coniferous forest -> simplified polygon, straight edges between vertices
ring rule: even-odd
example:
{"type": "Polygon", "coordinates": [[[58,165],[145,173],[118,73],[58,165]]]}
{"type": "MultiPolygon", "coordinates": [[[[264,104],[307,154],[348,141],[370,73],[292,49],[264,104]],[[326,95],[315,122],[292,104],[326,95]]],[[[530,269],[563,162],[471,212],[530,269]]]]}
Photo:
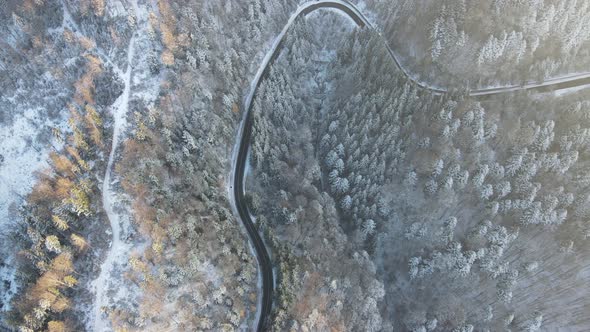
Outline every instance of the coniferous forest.
{"type": "Polygon", "coordinates": [[[6,0],[0,7],[0,331],[385,331],[589,331],[590,327],[590,66],[590,0],[476,1],[434,0],[219,0],[6,0]]]}

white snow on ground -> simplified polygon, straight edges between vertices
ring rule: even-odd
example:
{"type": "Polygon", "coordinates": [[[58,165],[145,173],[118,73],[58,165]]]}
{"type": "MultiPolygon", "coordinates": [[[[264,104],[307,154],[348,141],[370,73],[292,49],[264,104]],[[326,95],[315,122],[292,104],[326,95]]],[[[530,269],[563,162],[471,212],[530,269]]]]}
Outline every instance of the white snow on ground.
{"type": "MultiPolygon", "coordinates": [[[[10,225],[19,218],[11,207],[18,208],[23,202],[23,198],[29,193],[36,181],[34,173],[48,167],[48,156],[52,143],[56,149],[61,148],[61,144],[55,141],[49,142],[35,142],[35,138],[41,128],[53,127],[58,128],[63,132],[68,130],[65,117],[51,121],[47,119],[44,108],[25,109],[20,115],[17,108],[27,102],[21,98],[27,98],[27,91],[19,90],[12,97],[2,96],[16,106],[14,110],[9,110],[14,114],[14,121],[9,125],[0,125],[0,244],[9,243],[3,239],[12,228],[10,225]]],[[[0,313],[10,309],[10,302],[18,287],[18,280],[15,275],[14,249],[0,246],[0,254],[4,259],[4,265],[0,266],[0,313]]],[[[65,20],[61,27],[49,31],[49,33],[62,33],[65,20]]],[[[0,112],[8,112],[8,109],[1,109],[0,112]]]]}
{"type": "Polygon", "coordinates": [[[0,168],[0,224],[10,221],[11,217],[9,211],[9,205],[16,201],[19,201],[19,196],[25,196],[35,182],[33,172],[47,166],[46,155],[48,151],[36,150],[41,148],[32,146],[31,142],[34,138],[39,126],[43,125],[35,118],[40,110],[26,110],[22,116],[18,116],[11,126],[6,126],[0,127],[0,168]]]}
{"type": "MultiPolygon", "coordinates": [[[[569,82],[570,81],[580,79],[590,78],[590,72],[579,72],[575,73],[571,73],[558,75],[554,77],[548,78],[541,82],[535,81],[528,81],[523,85],[510,84],[506,85],[506,84],[497,83],[496,85],[492,84],[486,87],[480,88],[476,90],[472,90],[472,95],[484,94],[485,91],[490,90],[498,90],[502,92],[508,92],[512,91],[521,90],[524,88],[529,89],[531,88],[542,87],[549,85],[569,82]]],[[[567,88],[562,90],[572,89],[571,88],[567,88]]]]}
{"type": "MultiPolygon", "coordinates": [[[[365,2],[361,0],[357,6],[345,0],[328,1],[329,2],[336,2],[344,4],[358,14],[370,28],[377,31],[388,51],[396,63],[398,68],[403,72],[405,76],[422,88],[430,90],[438,90],[438,92],[432,91],[436,94],[440,94],[441,91],[446,91],[446,88],[428,83],[422,80],[416,75],[411,73],[404,68],[399,60],[397,55],[390,46],[386,38],[383,36],[381,28],[376,23],[376,16],[371,11],[367,10],[365,2]]],[[[590,78],[590,72],[578,72],[558,75],[547,79],[542,82],[532,81],[527,81],[524,85],[512,84],[492,84],[485,87],[481,87],[471,90],[470,96],[478,96],[499,93],[513,92],[524,89],[538,88],[559,83],[563,83],[574,80],[581,79],[590,78]]]]}
{"type": "Polygon", "coordinates": [[[92,286],[96,295],[95,300],[93,304],[92,331],[101,332],[110,330],[110,324],[107,318],[103,317],[102,308],[108,304],[109,300],[107,292],[110,289],[109,282],[111,275],[116,265],[127,261],[128,254],[131,248],[131,244],[122,240],[121,236],[122,232],[122,228],[128,228],[129,218],[125,216],[123,217],[115,211],[116,203],[121,200],[111,187],[113,183],[111,179],[114,161],[122,132],[126,127],[126,116],[128,112],[128,106],[130,93],[132,65],[133,62],[135,35],[130,40],[127,52],[128,56],[128,65],[126,70],[123,74],[124,90],[111,107],[111,111],[114,119],[112,145],[103,182],[102,192],[103,206],[110,223],[112,234],[112,241],[105,260],[101,266],[101,270],[99,276],[93,281],[92,286]]]}
{"type": "Polygon", "coordinates": [[[151,104],[158,96],[161,77],[150,74],[147,59],[148,54],[144,52],[134,52],[137,50],[150,48],[150,41],[145,30],[147,26],[149,12],[145,6],[139,7],[136,1],[131,1],[137,20],[137,31],[131,39],[128,49],[127,68],[123,71],[116,67],[114,71],[120,75],[124,82],[124,91],[110,108],[114,118],[113,133],[113,139],[102,188],[103,207],[110,223],[112,240],[105,259],[101,266],[100,274],[90,285],[95,294],[95,298],[87,325],[88,330],[99,332],[112,330],[109,319],[103,313],[103,309],[115,303],[132,306],[139,294],[135,288],[124,280],[123,273],[126,269],[132,252],[142,252],[146,243],[131,240],[131,235],[135,233],[131,221],[131,214],[126,203],[127,199],[124,193],[117,192],[113,185],[118,184],[117,174],[113,174],[114,164],[118,156],[119,146],[124,139],[127,126],[126,119],[129,113],[129,106],[130,100],[142,99],[145,104],[151,104]]]}
{"type": "Polygon", "coordinates": [[[10,310],[10,302],[17,290],[17,282],[15,274],[14,265],[14,260],[12,256],[8,256],[3,266],[0,266],[0,306],[1,308],[0,313],[10,310]]]}
{"type": "Polygon", "coordinates": [[[381,31],[382,31],[378,24],[378,19],[377,14],[370,9],[367,5],[364,0],[360,0],[362,1],[357,1],[356,5],[355,5],[359,12],[363,13],[365,17],[366,20],[372,24],[369,25],[372,25],[376,30],[381,31]]]}
{"type": "Polygon", "coordinates": [[[573,93],[586,89],[590,88],[590,84],[585,84],[587,85],[583,85],[564,89],[553,91],[554,96],[559,97],[573,93]]]}
{"type": "MultiPolygon", "coordinates": [[[[125,83],[124,92],[111,107],[115,119],[113,143],[103,184],[103,203],[111,224],[113,240],[106,259],[102,265],[100,274],[93,284],[96,295],[96,301],[93,307],[93,314],[89,322],[92,331],[104,331],[109,325],[101,313],[101,307],[108,304],[108,289],[117,289],[116,298],[124,297],[121,288],[109,287],[114,281],[110,273],[126,263],[131,245],[123,240],[130,227],[129,216],[117,214],[114,210],[120,199],[111,186],[114,181],[112,171],[118,145],[125,127],[125,116],[128,112],[128,104],[130,96],[134,38],[129,45],[127,70],[123,72],[112,63],[108,57],[101,53],[101,57],[105,62],[114,66],[115,72],[123,78],[125,83]]],[[[40,113],[43,109],[29,109],[21,116],[16,116],[14,122],[9,126],[0,126],[0,152],[4,160],[0,164],[0,227],[6,229],[5,225],[15,219],[10,213],[9,208],[13,201],[17,205],[21,202],[20,197],[28,193],[35,182],[34,172],[47,166],[48,147],[28,144],[42,125],[61,125],[45,123],[40,113]]],[[[272,42],[255,76],[249,91],[245,98],[246,106],[251,102],[253,89],[278,44],[301,11],[308,6],[318,2],[309,2],[300,6],[291,17],[281,32],[272,42]]],[[[80,35],[81,31],[66,8],[62,27],[53,31],[59,33],[65,25],[80,35]]],[[[563,82],[576,78],[590,77],[589,73],[576,73],[546,80],[543,84],[563,82]]],[[[7,265],[0,268],[0,280],[14,281],[14,273],[9,260],[7,265]]],[[[13,281],[8,292],[0,288],[0,299],[5,310],[7,302],[17,285],[13,281]]],[[[236,214],[232,191],[233,167],[227,189],[234,214],[236,214]]],[[[588,85],[553,92],[558,96],[587,88],[588,85]]],[[[147,11],[143,7],[139,9],[134,1],[133,6],[138,16],[143,18],[147,17],[147,11]]],[[[239,142],[238,138],[231,158],[234,165],[239,142]]],[[[145,78],[133,75],[134,85],[145,78]]],[[[158,96],[150,92],[143,92],[142,97],[158,96]]],[[[518,86],[499,87],[507,91],[518,86]]],[[[329,1],[349,5],[346,1],[329,1]]],[[[372,15],[367,21],[376,22],[372,15]]],[[[238,133],[242,132],[243,120],[238,133]]],[[[259,295],[261,292],[261,285],[259,280],[259,295]]],[[[355,7],[350,8],[360,13],[355,7]]],[[[356,7],[363,9],[362,5],[356,7]]]]}
{"type": "MultiPolygon", "coordinates": [[[[12,124],[0,127],[0,243],[5,243],[1,238],[7,235],[1,232],[7,232],[13,229],[10,225],[15,222],[18,217],[11,208],[11,206],[18,207],[23,203],[23,199],[30,191],[35,182],[34,171],[39,171],[48,166],[47,160],[50,147],[49,142],[35,142],[35,138],[40,128],[49,127],[66,127],[65,123],[55,122],[49,122],[43,113],[43,108],[25,110],[22,114],[16,115],[12,124]]],[[[17,282],[14,275],[15,271],[13,261],[15,252],[10,248],[0,248],[0,254],[6,257],[5,266],[0,266],[0,306],[2,311],[9,310],[9,303],[17,288],[17,282]],[[10,284],[8,289],[4,289],[4,281],[10,284]]],[[[58,144],[54,142],[58,148],[58,144]]]]}

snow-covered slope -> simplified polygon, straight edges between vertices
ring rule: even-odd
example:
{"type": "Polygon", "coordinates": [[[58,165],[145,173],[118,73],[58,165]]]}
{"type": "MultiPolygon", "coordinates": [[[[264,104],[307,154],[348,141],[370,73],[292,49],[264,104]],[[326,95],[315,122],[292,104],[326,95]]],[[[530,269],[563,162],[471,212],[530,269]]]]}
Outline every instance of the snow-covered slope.
{"type": "MultiPolygon", "coordinates": [[[[3,238],[13,229],[11,225],[18,219],[17,208],[23,203],[23,199],[30,191],[35,182],[35,172],[39,171],[48,166],[47,161],[49,152],[53,144],[58,149],[59,143],[44,135],[48,135],[51,127],[65,127],[65,123],[60,123],[59,120],[51,121],[43,114],[45,110],[41,108],[27,109],[20,115],[16,115],[13,122],[7,125],[0,125],[0,243],[10,243],[3,238]]],[[[6,260],[0,259],[0,311],[9,310],[9,302],[17,287],[14,276],[13,250],[8,247],[0,247],[0,253],[6,260]]]]}
{"type": "Polygon", "coordinates": [[[103,331],[108,330],[107,325],[102,317],[101,308],[106,305],[108,301],[107,294],[109,277],[116,264],[126,257],[126,254],[131,248],[130,244],[122,241],[121,236],[121,223],[129,222],[127,218],[121,218],[119,214],[115,211],[115,205],[119,199],[117,199],[117,195],[112,188],[112,175],[113,165],[121,137],[121,135],[126,126],[126,116],[128,112],[133,58],[135,37],[133,37],[129,43],[128,52],[128,66],[122,77],[124,84],[124,90],[112,106],[111,111],[114,119],[112,145],[105,174],[103,181],[102,192],[103,207],[105,211],[109,221],[111,229],[112,241],[105,260],[102,264],[100,273],[93,283],[96,296],[93,306],[93,322],[92,320],[93,331],[103,331]]]}

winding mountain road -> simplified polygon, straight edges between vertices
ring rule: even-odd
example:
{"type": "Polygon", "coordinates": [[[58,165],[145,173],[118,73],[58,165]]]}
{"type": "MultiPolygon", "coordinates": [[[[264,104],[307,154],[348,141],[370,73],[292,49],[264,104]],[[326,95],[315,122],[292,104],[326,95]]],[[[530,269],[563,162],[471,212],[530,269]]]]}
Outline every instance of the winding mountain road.
{"type": "MultiPolygon", "coordinates": [[[[286,34],[297,18],[323,8],[337,9],[344,13],[360,27],[374,28],[365,15],[353,4],[344,0],[319,0],[302,4],[291,16],[287,23],[274,41],[272,46],[264,58],[252,82],[242,105],[243,118],[237,136],[237,140],[232,157],[232,173],[230,177],[229,196],[233,211],[245,227],[257,257],[262,285],[262,292],[259,296],[259,309],[256,331],[264,331],[270,328],[268,318],[271,312],[274,286],[273,269],[268,251],[250,216],[244,197],[245,193],[245,173],[252,130],[253,119],[251,113],[253,99],[264,77],[279,54],[286,34]]],[[[473,96],[487,96],[515,91],[532,90],[549,91],[590,84],[590,72],[549,79],[543,82],[531,82],[521,85],[512,85],[471,90],[469,94],[473,96]]],[[[415,85],[436,94],[444,94],[448,90],[429,85],[416,79],[402,67],[396,55],[388,44],[386,39],[378,32],[389,54],[400,71],[415,85]]]]}

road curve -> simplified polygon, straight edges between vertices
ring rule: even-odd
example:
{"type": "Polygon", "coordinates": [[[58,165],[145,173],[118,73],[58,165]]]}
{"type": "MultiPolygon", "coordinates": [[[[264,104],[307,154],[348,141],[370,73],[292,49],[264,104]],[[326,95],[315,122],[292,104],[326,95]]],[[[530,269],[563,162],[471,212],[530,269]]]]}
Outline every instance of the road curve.
{"type": "Polygon", "coordinates": [[[253,121],[251,113],[252,101],[263,78],[268,72],[271,65],[279,54],[286,34],[297,18],[308,14],[320,8],[331,8],[340,10],[346,14],[360,27],[366,26],[368,22],[353,5],[343,1],[321,1],[309,2],[298,7],[297,11],[291,16],[288,22],[275,40],[271,48],[264,58],[251,84],[250,89],[243,102],[242,107],[243,118],[239,129],[232,159],[233,164],[229,190],[230,202],[237,219],[241,220],[247,232],[256,253],[262,282],[262,290],[256,331],[266,331],[269,327],[268,318],[271,312],[274,287],[274,282],[272,266],[267,249],[251,218],[244,198],[245,194],[244,175],[247,161],[253,121]]]}
{"type": "MultiPolygon", "coordinates": [[[[244,226],[255,251],[257,257],[262,285],[262,293],[259,298],[258,320],[256,330],[260,332],[270,329],[268,319],[271,312],[274,287],[274,282],[272,265],[268,251],[250,216],[245,199],[245,173],[252,130],[253,119],[251,113],[253,99],[264,77],[279,54],[286,34],[297,18],[308,14],[318,9],[329,8],[340,10],[356,23],[360,27],[374,28],[365,15],[353,4],[345,0],[319,0],[305,3],[299,6],[296,12],[292,14],[289,20],[275,40],[263,60],[250,86],[249,93],[245,96],[241,109],[243,116],[237,136],[237,141],[232,156],[232,172],[230,176],[229,197],[234,213],[244,226]]],[[[486,96],[515,91],[532,90],[556,90],[590,83],[590,73],[581,73],[548,80],[542,83],[531,82],[521,85],[512,85],[471,90],[469,94],[473,96],[486,96]]],[[[419,81],[403,68],[396,55],[390,47],[384,37],[378,32],[389,54],[400,71],[415,85],[434,94],[446,94],[446,89],[432,86],[427,83],[419,81]]]]}

